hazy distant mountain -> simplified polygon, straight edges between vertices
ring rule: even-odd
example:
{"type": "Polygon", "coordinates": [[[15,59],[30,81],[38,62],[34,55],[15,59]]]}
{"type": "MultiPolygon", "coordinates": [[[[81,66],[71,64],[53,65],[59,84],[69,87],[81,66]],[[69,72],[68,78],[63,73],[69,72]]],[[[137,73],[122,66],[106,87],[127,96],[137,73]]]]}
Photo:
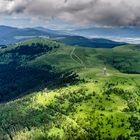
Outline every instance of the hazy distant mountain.
{"type": "MultiPolygon", "coordinates": [[[[64,43],[70,45],[75,45],[87,47],[94,47],[111,48],[120,45],[124,44],[125,43],[120,43],[105,39],[100,38],[96,39],[90,39],[80,36],[74,36],[73,34],[80,34],[86,36],[90,36],[99,35],[101,34],[105,36],[105,34],[107,34],[107,29],[101,28],[95,29],[97,28],[76,30],[71,33],[72,35],[68,35],[68,33],[64,33],[64,31],[60,31],[47,29],[42,27],[26,28],[19,28],[4,26],[0,26],[0,45],[5,45],[15,43],[26,40],[31,39],[37,37],[52,38],[61,40],[64,43]]],[[[108,30],[110,30],[110,36],[111,34],[111,29],[109,29],[108,30]]]]}
{"type": "Polygon", "coordinates": [[[17,30],[19,28],[10,27],[1,25],[0,28],[0,37],[1,37],[8,34],[17,30]]]}
{"type": "Polygon", "coordinates": [[[75,30],[74,30],[70,33],[75,33],[75,34],[84,36],[89,37],[93,37],[97,36],[102,37],[108,37],[106,36],[111,37],[130,37],[128,38],[133,37],[133,38],[136,37],[140,37],[140,27],[115,27],[111,28],[99,27],[93,27],[91,28],[83,28],[75,30]]]}
{"type": "Polygon", "coordinates": [[[36,37],[40,37],[38,36],[49,38],[53,37],[57,37],[60,36],[60,33],[56,31],[51,30],[43,28],[17,28],[5,26],[0,26],[0,45],[4,45],[14,43],[21,41],[22,41],[36,37]]]}
{"type": "Polygon", "coordinates": [[[32,28],[34,29],[45,32],[52,34],[62,34],[60,35],[65,34],[67,34],[62,31],[58,30],[53,30],[42,27],[34,27],[36,28],[32,28]]]}

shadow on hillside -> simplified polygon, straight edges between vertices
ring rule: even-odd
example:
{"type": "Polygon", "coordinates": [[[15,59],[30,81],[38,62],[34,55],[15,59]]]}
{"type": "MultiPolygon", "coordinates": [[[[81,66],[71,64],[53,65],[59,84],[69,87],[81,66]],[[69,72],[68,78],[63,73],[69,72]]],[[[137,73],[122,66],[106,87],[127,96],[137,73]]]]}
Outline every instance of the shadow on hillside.
{"type": "Polygon", "coordinates": [[[46,87],[50,89],[58,88],[67,84],[73,84],[79,81],[77,74],[76,74],[72,72],[57,72],[49,65],[45,65],[45,70],[37,69],[38,68],[25,67],[21,67],[14,63],[10,63],[8,64],[1,64],[0,67],[0,101],[1,103],[9,101],[15,99],[19,98],[32,92],[44,89],[46,87]]]}

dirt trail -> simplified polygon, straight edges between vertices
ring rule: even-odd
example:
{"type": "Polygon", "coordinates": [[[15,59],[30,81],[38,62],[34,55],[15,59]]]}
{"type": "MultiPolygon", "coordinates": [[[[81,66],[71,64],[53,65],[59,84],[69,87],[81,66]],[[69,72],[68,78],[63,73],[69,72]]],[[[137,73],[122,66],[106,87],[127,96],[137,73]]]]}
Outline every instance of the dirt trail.
{"type": "Polygon", "coordinates": [[[84,63],[80,58],[79,56],[78,56],[74,53],[76,48],[73,48],[73,49],[70,54],[71,59],[77,63],[81,66],[85,68],[86,70],[86,65],[84,63]],[[74,56],[76,57],[74,58],[73,55],[74,56]],[[77,58],[77,59],[78,60],[74,59],[77,58]]]}

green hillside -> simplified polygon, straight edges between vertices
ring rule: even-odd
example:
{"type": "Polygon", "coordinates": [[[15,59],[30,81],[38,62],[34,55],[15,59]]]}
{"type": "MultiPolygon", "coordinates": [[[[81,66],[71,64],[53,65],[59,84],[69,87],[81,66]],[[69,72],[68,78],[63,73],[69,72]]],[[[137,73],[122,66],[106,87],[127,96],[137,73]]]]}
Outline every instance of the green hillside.
{"type": "Polygon", "coordinates": [[[64,43],[68,45],[79,46],[87,47],[96,48],[113,48],[121,45],[128,44],[126,43],[120,42],[116,42],[111,40],[100,38],[96,38],[90,39],[85,37],[79,36],[65,36],[67,37],[62,37],[61,39],[61,36],[59,40],[64,43]]]}
{"type": "Polygon", "coordinates": [[[0,112],[0,140],[93,140],[101,140],[99,139],[108,140],[119,140],[140,139],[140,91],[140,49],[139,45],[128,45],[110,49],[102,49],[67,46],[57,41],[39,38],[3,48],[0,49],[0,112]],[[103,69],[106,65],[107,73],[103,75],[103,69]]]}

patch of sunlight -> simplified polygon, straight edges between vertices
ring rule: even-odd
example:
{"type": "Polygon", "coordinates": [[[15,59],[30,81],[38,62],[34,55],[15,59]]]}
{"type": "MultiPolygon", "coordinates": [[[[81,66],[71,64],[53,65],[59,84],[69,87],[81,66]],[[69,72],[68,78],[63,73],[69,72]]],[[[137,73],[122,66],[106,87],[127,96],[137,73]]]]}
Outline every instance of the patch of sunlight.
{"type": "Polygon", "coordinates": [[[64,132],[63,129],[58,128],[54,127],[53,128],[49,130],[48,135],[50,137],[57,137],[58,139],[58,136],[61,140],[64,136],[64,132]]]}
{"type": "Polygon", "coordinates": [[[98,94],[102,93],[101,92],[100,85],[98,84],[91,83],[87,83],[83,85],[88,89],[89,92],[93,92],[93,91],[98,94]]]}
{"type": "Polygon", "coordinates": [[[52,91],[50,92],[46,93],[48,92],[40,92],[33,97],[32,101],[32,105],[33,107],[42,106],[46,106],[53,102],[55,100],[54,96],[55,98],[55,95],[59,94],[56,92],[52,91]]]}
{"type": "Polygon", "coordinates": [[[122,111],[124,108],[128,108],[127,103],[125,100],[118,96],[114,94],[111,96],[112,99],[115,103],[115,105],[118,111],[122,111]]]}
{"type": "Polygon", "coordinates": [[[128,91],[133,92],[137,89],[136,88],[133,84],[132,87],[130,84],[129,87],[127,83],[126,85],[121,85],[115,86],[121,89],[125,89],[125,91],[128,91]]]}

